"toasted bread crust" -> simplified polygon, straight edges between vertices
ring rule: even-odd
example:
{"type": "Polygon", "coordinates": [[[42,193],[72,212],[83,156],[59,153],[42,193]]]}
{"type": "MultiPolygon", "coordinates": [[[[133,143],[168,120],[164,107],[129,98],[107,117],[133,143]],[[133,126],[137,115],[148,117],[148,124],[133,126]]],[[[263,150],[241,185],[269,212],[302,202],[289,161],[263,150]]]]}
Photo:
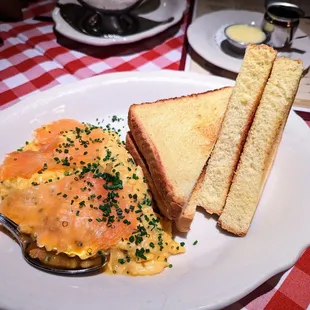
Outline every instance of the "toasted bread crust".
{"type": "Polygon", "coordinates": [[[191,227],[192,222],[195,214],[192,215],[190,214],[188,215],[183,215],[179,218],[177,222],[175,222],[177,230],[183,233],[189,232],[191,227]]]}
{"type": "MultiPolygon", "coordinates": [[[[246,138],[253,120],[255,115],[256,109],[259,103],[261,96],[263,92],[264,88],[262,87],[260,91],[255,100],[255,104],[252,109],[249,115],[249,117],[241,133],[240,144],[240,146],[235,154],[233,161],[233,165],[231,168],[231,172],[228,177],[227,180],[227,185],[225,189],[225,192],[223,192],[224,196],[222,199],[222,206],[224,207],[227,195],[231,186],[232,180],[234,176],[235,171],[238,164],[238,161],[246,140],[246,138]]],[[[223,210],[223,208],[219,209],[221,210],[216,210],[208,207],[208,205],[198,205],[198,206],[203,208],[210,214],[216,214],[220,216],[223,210]]],[[[207,169],[207,165],[205,165],[204,167],[205,171],[207,169]]],[[[226,114],[227,112],[226,111],[224,118],[225,119],[226,114]]],[[[221,135],[221,131],[220,129],[220,134],[218,135],[221,135]]],[[[203,180],[200,181],[203,182],[203,180]]]]}
{"type": "MultiPolygon", "coordinates": [[[[168,214],[168,218],[172,220],[177,220],[181,216],[183,209],[188,197],[179,197],[174,193],[172,185],[167,178],[163,164],[157,150],[144,127],[143,123],[139,121],[139,119],[135,113],[136,106],[146,105],[150,104],[154,105],[165,102],[167,100],[157,100],[159,101],[139,104],[134,104],[130,107],[128,117],[128,124],[134,140],[138,148],[141,152],[145,160],[148,164],[150,174],[155,185],[162,198],[165,197],[165,202],[169,207],[168,214]]],[[[176,98],[169,98],[170,101],[177,101],[181,98],[194,98],[201,94],[194,94],[176,98]]],[[[224,88],[203,93],[202,94],[218,92],[224,89],[231,89],[231,87],[224,87],[224,88]]]]}
{"type": "Polygon", "coordinates": [[[225,204],[226,198],[229,191],[236,167],[246,139],[249,130],[269,76],[276,53],[271,47],[265,45],[251,46],[247,50],[243,64],[231,96],[229,102],[220,131],[218,139],[212,152],[208,164],[204,168],[205,178],[201,182],[197,184],[190,197],[190,204],[195,203],[199,206],[204,208],[208,213],[220,215],[225,204]],[[260,83],[255,85],[256,70],[253,74],[253,69],[262,68],[264,75],[260,75],[260,83]],[[251,98],[246,91],[252,85],[251,91],[251,98]],[[262,55],[256,53],[262,51],[262,55]],[[253,68],[253,59],[255,60],[253,68]],[[269,54],[266,59],[266,54],[269,54]]]}
{"type": "Polygon", "coordinates": [[[126,136],[126,148],[131,155],[135,161],[137,165],[141,167],[153,197],[156,202],[159,209],[162,215],[168,217],[168,209],[161,194],[158,191],[153,181],[146,164],[144,160],[138,150],[136,146],[132,136],[130,132],[128,132],[126,136]]]}
{"type": "MultiPolygon", "coordinates": [[[[176,220],[180,217],[188,197],[178,196],[174,191],[173,185],[167,177],[165,168],[158,152],[142,122],[135,112],[136,108],[145,105],[151,104],[153,105],[165,103],[168,100],[159,100],[155,102],[148,103],[144,103],[137,105],[132,105],[129,110],[128,120],[128,124],[134,140],[135,141],[145,160],[148,164],[149,171],[153,181],[157,189],[165,199],[166,205],[168,205],[168,215],[171,220],[176,220]]],[[[196,94],[175,98],[169,98],[170,102],[176,101],[176,105],[180,99],[187,98],[193,99],[200,95],[207,94],[211,94],[219,91],[223,91],[223,89],[231,89],[231,87],[226,87],[222,89],[211,91],[200,94],[196,94]]]]}
{"type": "Polygon", "coordinates": [[[218,225],[225,230],[239,236],[244,236],[247,234],[261,197],[270,172],[272,168],[288,117],[289,113],[297,92],[303,70],[301,61],[294,60],[283,57],[278,57],[275,61],[271,75],[265,88],[263,96],[248,134],[229,193],[221,216],[218,221],[218,225]],[[247,186],[250,181],[251,187],[247,186]]]}
{"type": "Polygon", "coordinates": [[[148,164],[149,169],[149,173],[153,182],[155,187],[158,191],[162,197],[166,197],[166,201],[170,206],[166,213],[168,218],[172,220],[176,218],[175,216],[179,216],[178,212],[174,212],[172,217],[172,203],[176,202],[177,210],[180,214],[182,210],[183,201],[178,201],[178,197],[175,197],[172,186],[169,182],[164,172],[164,168],[160,160],[160,157],[157,151],[152,142],[147,135],[143,130],[143,124],[135,117],[134,110],[135,106],[131,106],[129,110],[128,122],[130,130],[132,134],[134,140],[139,150],[143,150],[143,156],[145,160],[148,164]]]}
{"type": "MultiPolygon", "coordinates": [[[[263,193],[264,188],[271,170],[273,166],[282,137],[289,113],[287,116],[280,128],[277,136],[274,141],[274,146],[269,155],[266,164],[266,168],[263,173],[264,173],[264,175],[260,191],[258,198],[257,205],[258,205],[260,200],[263,193]]],[[[237,236],[242,237],[246,235],[248,231],[244,231],[238,230],[229,225],[222,221],[221,217],[219,217],[217,224],[220,227],[224,230],[225,230],[237,236]]]]}
{"type": "Polygon", "coordinates": [[[144,160],[148,163],[150,177],[153,180],[154,186],[158,191],[159,195],[163,197],[166,197],[166,201],[169,206],[168,210],[165,212],[167,217],[171,220],[177,219],[181,214],[184,202],[174,195],[173,188],[169,182],[164,171],[164,168],[161,162],[160,157],[158,153],[156,148],[143,130],[143,124],[135,117],[134,110],[135,106],[131,106],[129,111],[128,122],[131,133],[136,144],[140,150],[144,150],[143,153],[144,160]]]}

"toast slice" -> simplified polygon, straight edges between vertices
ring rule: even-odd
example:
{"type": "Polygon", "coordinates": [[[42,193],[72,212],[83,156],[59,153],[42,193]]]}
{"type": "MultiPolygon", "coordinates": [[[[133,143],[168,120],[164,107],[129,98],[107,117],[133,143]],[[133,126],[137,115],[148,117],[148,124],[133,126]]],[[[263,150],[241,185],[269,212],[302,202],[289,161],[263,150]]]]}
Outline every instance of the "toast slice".
{"type": "Polygon", "coordinates": [[[204,93],[157,101],[152,103],[135,104],[130,107],[128,118],[129,127],[134,141],[145,163],[158,194],[164,202],[167,210],[166,214],[169,219],[176,220],[180,217],[184,206],[216,141],[232,89],[230,86],[221,89],[204,93]]]}
{"type": "Polygon", "coordinates": [[[218,224],[224,229],[237,235],[242,236],[246,235],[260,199],[264,186],[272,166],[290,110],[295,98],[303,71],[303,67],[301,62],[284,57],[278,57],[274,64],[271,75],[266,86],[259,106],[256,113],[245,144],[226,202],[224,209],[219,219],[218,224]]]}
{"type": "Polygon", "coordinates": [[[266,45],[249,45],[246,51],[241,69],[232,92],[219,136],[205,169],[202,173],[204,177],[200,179],[192,193],[188,203],[191,208],[198,206],[202,207],[210,214],[221,214],[230,187],[234,172],[238,162],[247,134],[271,71],[273,63],[278,52],[266,45]]]}
{"type": "Polygon", "coordinates": [[[137,147],[130,132],[128,132],[126,136],[126,148],[133,158],[136,164],[141,167],[144,175],[152,194],[153,199],[156,201],[158,209],[160,210],[161,214],[165,216],[166,217],[168,217],[167,210],[167,208],[163,199],[157,189],[153,181],[148,169],[147,165],[144,160],[137,147]]]}

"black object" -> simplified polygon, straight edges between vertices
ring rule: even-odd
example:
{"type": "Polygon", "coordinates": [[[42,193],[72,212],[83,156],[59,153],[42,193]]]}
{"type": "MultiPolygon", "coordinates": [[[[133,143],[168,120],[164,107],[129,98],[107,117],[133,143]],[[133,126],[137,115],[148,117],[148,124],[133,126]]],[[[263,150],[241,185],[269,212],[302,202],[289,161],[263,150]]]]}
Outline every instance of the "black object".
{"type": "Polygon", "coordinates": [[[304,16],[306,15],[302,8],[301,8],[297,5],[289,1],[287,2],[283,1],[267,0],[265,2],[265,7],[269,13],[280,18],[289,19],[291,20],[303,18],[306,19],[310,19],[310,16],[304,16]]]}
{"type": "Polygon", "coordinates": [[[53,22],[53,18],[49,16],[36,16],[32,19],[34,20],[44,22],[53,22]]]}
{"type": "Polygon", "coordinates": [[[122,36],[126,36],[145,31],[161,24],[172,22],[173,17],[161,22],[153,21],[134,14],[132,12],[143,0],[139,1],[125,10],[109,11],[95,8],[85,3],[81,0],[78,0],[83,6],[71,3],[63,4],[58,3],[57,5],[60,9],[60,13],[64,20],[72,27],[82,33],[93,36],[99,37],[122,36]]]}
{"type": "Polygon", "coordinates": [[[136,18],[129,15],[103,15],[101,12],[86,8],[76,4],[65,4],[60,6],[60,14],[68,24],[75,29],[85,34],[99,37],[103,36],[112,35],[129,35],[137,32],[138,27],[136,18]]]}

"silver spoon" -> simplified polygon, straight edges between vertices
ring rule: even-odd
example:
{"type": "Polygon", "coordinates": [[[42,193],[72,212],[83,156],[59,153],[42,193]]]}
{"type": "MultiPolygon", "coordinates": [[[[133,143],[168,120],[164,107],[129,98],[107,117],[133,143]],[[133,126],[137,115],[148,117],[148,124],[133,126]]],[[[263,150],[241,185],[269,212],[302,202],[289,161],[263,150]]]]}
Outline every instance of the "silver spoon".
{"type": "MultiPolygon", "coordinates": [[[[84,268],[80,267],[76,269],[63,269],[58,266],[50,266],[43,263],[38,259],[32,258],[27,251],[30,245],[34,243],[30,236],[21,233],[18,228],[18,225],[0,212],[0,223],[15,237],[19,244],[21,248],[23,256],[27,263],[36,268],[42,271],[55,274],[66,275],[78,275],[95,272],[100,270],[104,266],[105,266],[109,259],[109,253],[103,253],[98,260],[99,263],[93,266],[84,268]]],[[[71,259],[68,257],[69,261],[71,259]]]]}

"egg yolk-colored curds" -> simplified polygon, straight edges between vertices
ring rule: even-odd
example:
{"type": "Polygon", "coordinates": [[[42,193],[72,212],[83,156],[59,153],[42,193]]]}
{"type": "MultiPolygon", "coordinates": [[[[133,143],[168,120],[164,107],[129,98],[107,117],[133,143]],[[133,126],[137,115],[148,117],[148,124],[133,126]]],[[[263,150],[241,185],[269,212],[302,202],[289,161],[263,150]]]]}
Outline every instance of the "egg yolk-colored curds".
{"type": "Polygon", "coordinates": [[[32,254],[46,262],[55,261],[59,265],[67,257],[83,260],[95,258],[103,252],[110,251],[110,259],[105,268],[106,272],[113,274],[138,275],[151,275],[161,272],[169,265],[168,260],[170,255],[184,252],[184,248],[172,239],[171,222],[154,212],[152,197],[144,178],[141,168],[136,165],[124,146],[118,134],[109,128],[104,129],[100,127],[82,123],[69,119],[63,119],[36,129],[33,140],[20,149],[7,155],[0,167],[0,211],[18,224],[21,232],[30,235],[36,243],[38,249],[32,249],[32,254]],[[54,255],[49,255],[50,250],[54,255]]]}

